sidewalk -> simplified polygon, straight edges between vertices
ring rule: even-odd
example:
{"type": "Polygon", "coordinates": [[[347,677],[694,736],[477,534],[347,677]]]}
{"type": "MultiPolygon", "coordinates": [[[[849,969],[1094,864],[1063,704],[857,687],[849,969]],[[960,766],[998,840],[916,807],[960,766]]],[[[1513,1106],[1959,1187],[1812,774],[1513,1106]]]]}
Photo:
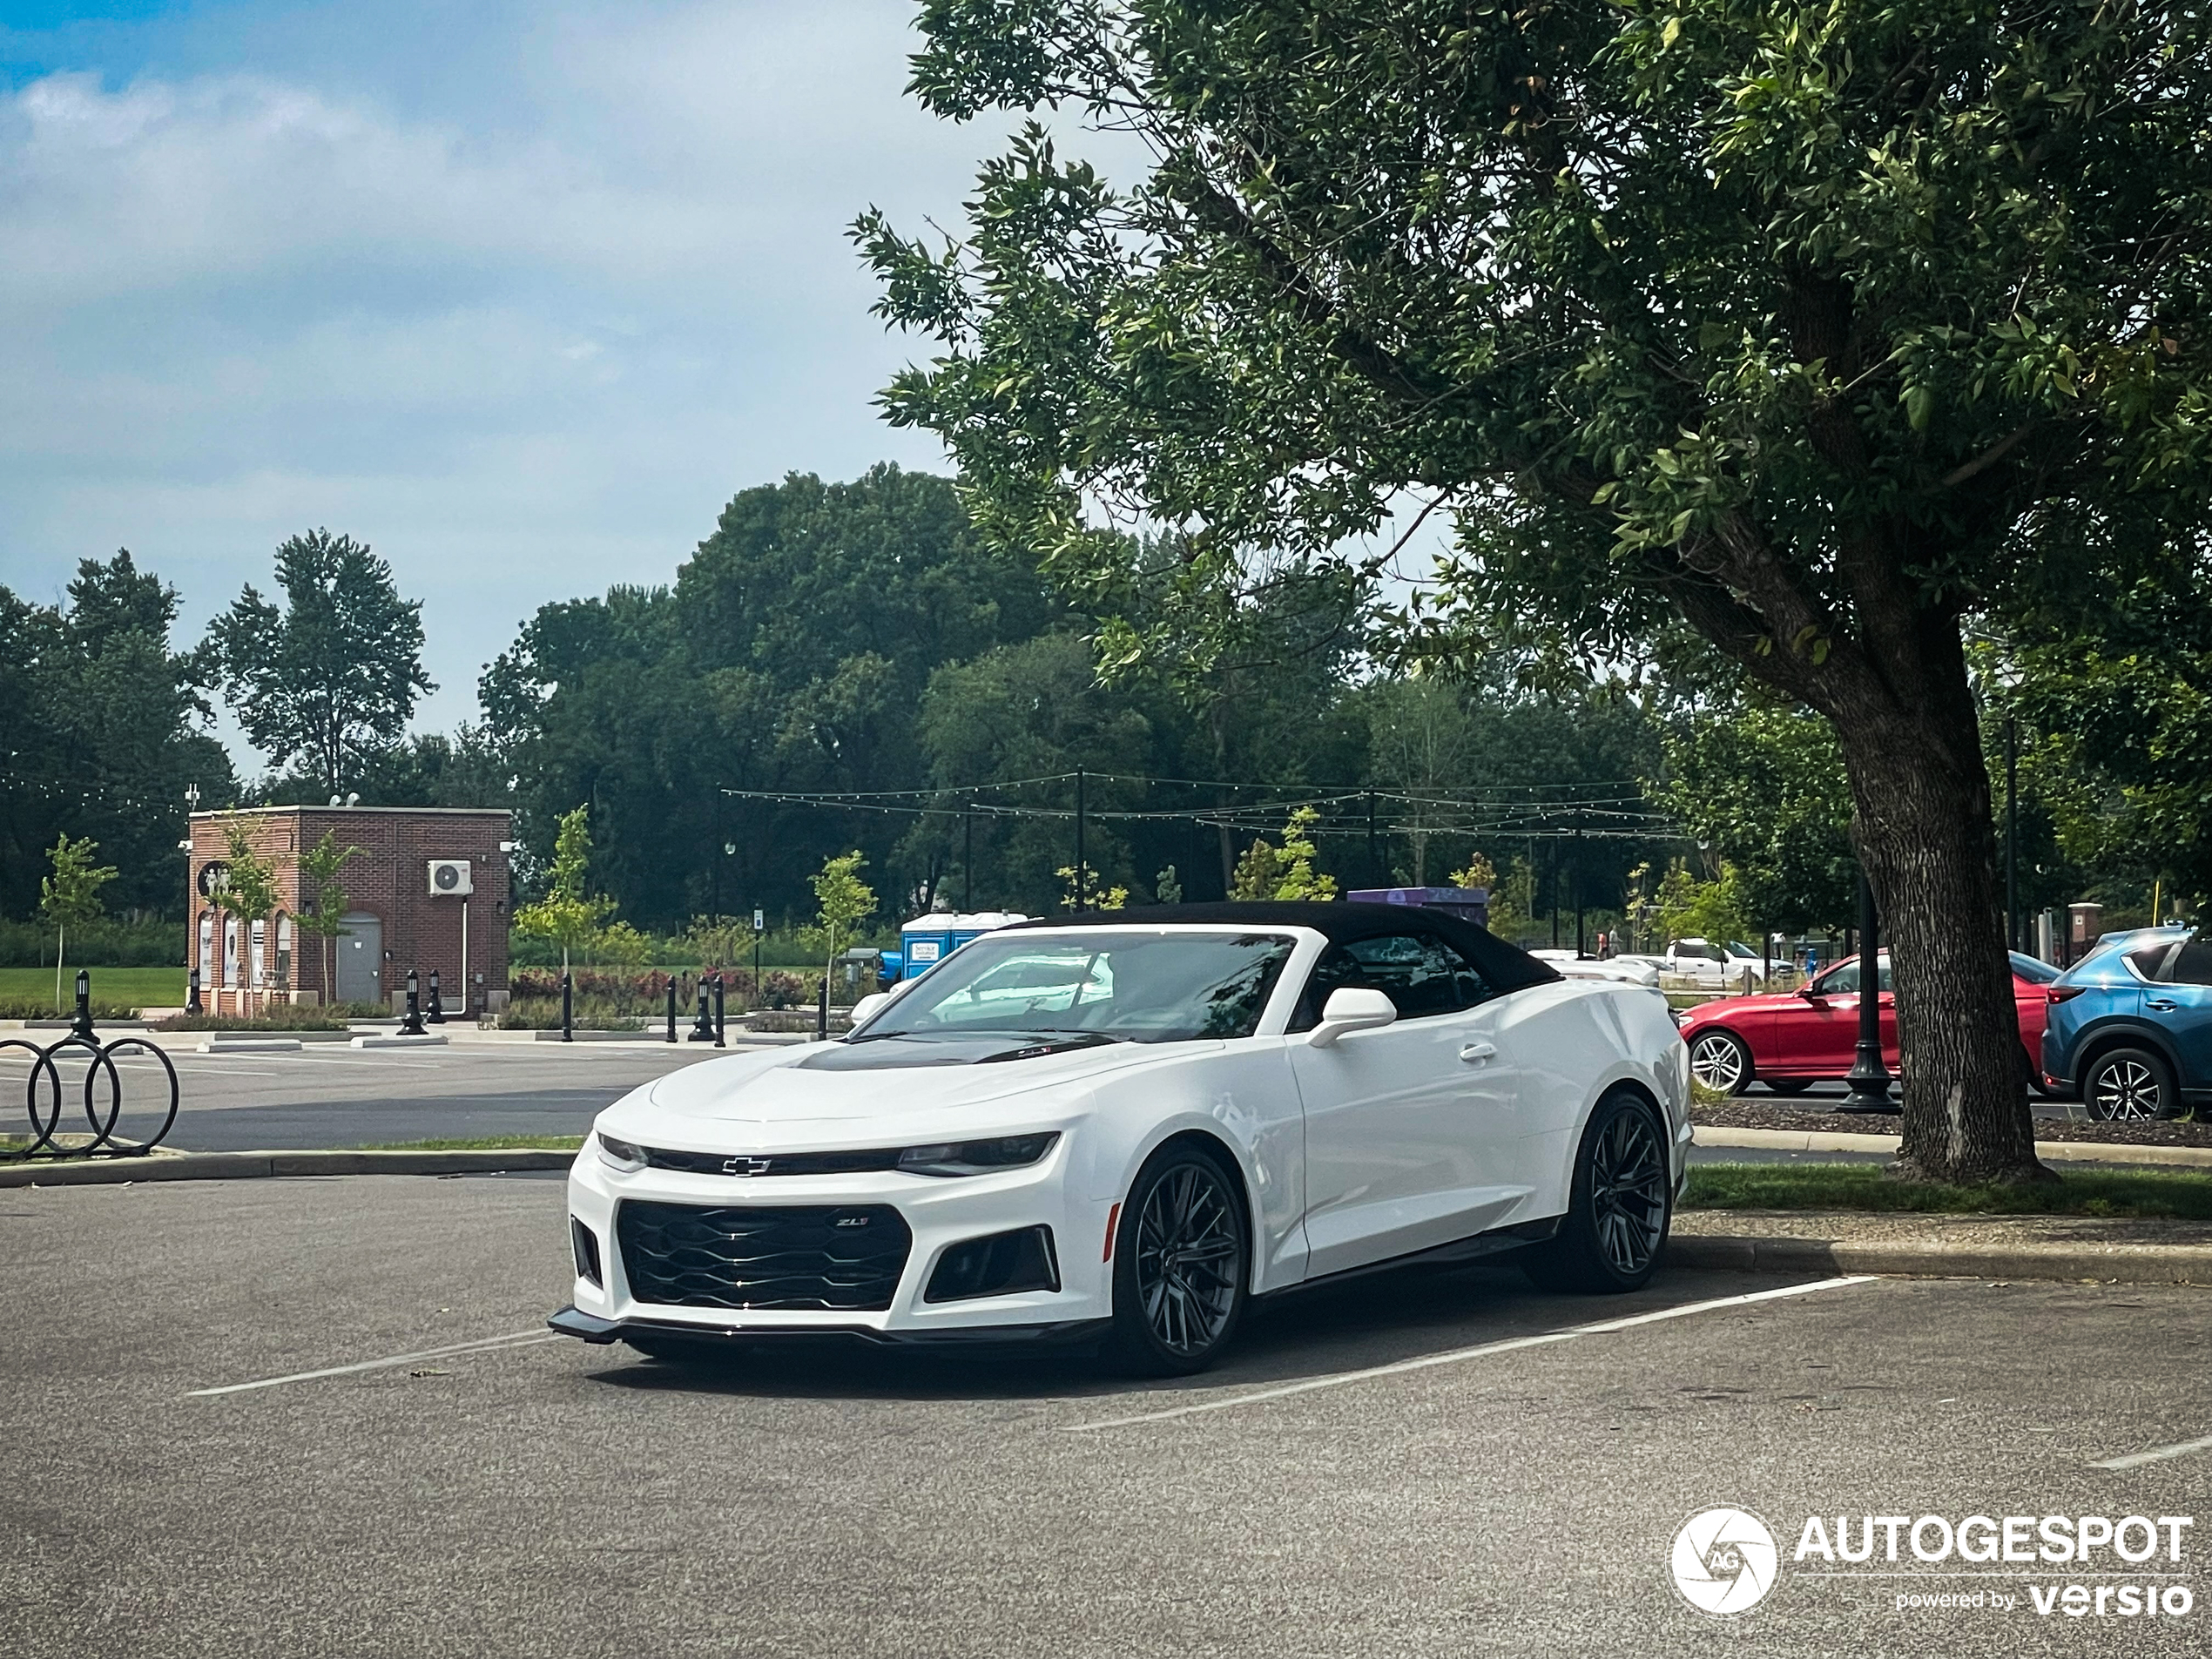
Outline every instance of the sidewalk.
{"type": "Polygon", "coordinates": [[[1672,1265],[1738,1270],[2212,1285],[2212,1224],[2169,1218],[2110,1218],[2049,1216],[1943,1216],[1925,1214],[1706,1210],[1676,1213],[1666,1258],[1672,1265]]]}

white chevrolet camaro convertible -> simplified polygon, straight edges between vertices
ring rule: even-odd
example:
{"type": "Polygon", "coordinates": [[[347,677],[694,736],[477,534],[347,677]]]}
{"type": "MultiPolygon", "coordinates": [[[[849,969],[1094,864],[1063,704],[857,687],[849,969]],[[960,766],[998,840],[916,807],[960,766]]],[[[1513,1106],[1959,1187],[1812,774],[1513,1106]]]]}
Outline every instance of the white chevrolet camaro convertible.
{"type": "Polygon", "coordinates": [[[983,935],[867,1007],[844,1039],[691,1064],[633,1091],[600,1115],[569,1177],[574,1302],[550,1318],[555,1331],[673,1359],[788,1334],[850,1333],[883,1343],[1104,1344],[1123,1367],[1155,1374],[1197,1371],[1222,1353],[1250,1300],[1388,1264],[1462,1260],[1510,1249],[1541,1284],[1596,1291],[1629,1291],[1649,1278],[1666,1236],[1690,1139],[1687,1055],[1661,994],[1636,985],[1572,979],[1450,914],[1400,906],[1288,903],[1189,906],[1030,923],[983,935]]]}

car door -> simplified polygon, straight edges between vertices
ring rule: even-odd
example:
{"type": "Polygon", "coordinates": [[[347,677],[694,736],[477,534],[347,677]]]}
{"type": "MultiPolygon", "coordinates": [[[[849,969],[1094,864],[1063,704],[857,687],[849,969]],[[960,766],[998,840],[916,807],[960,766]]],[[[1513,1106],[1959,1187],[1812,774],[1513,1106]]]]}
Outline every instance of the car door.
{"type": "Polygon", "coordinates": [[[2212,941],[2199,934],[2168,957],[2157,982],[2147,987],[2142,1006],[2145,1015],[2168,1032],[2181,1063],[2180,1086],[2186,1089],[2212,1089],[2212,941]]]}
{"type": "MultiPolygon", "coordinates": [[[[1855,1058],[1859,1015],[1859,963],[1853,959],[1842,963],[1814,981],[1799,998],[1800,1007],[1777,1015],[1776,1037],[1780,1069],[1791,1075],[1839,1077],[1848,1072],[1855,1058]]],[[[1898,1054],[1894,1004],[1888,959],[1880,960],[1879,1029],[1885,1062],[1894,1069],[1898,1054]]]]}
{"type": "Polygon", "coordinates": [[[1519,1071],[1479,973],[1438,935],[1409,929],[1405,933],[1332,946],[1313,970],[1291,1028],[1310,1029],[1332,989],[1363,985],[1388,994],[1400,1015],[1392,1026],[1348,1035],[1324,1049],[1292,1041],[1291,1061],[1305,1116],[1307,1276],[1317,1277],[1432,1247],[1481,1231],[1513,1209],[1530,1189],[1519,1165],[1523,1130],[1512,1109],[1519,1071]]]}

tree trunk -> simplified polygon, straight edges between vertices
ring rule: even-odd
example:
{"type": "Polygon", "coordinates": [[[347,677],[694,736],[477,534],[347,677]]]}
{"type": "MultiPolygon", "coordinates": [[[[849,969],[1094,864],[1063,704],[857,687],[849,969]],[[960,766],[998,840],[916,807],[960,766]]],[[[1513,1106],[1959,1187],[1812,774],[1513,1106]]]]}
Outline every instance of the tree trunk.
{"type": "Polygon", "coordinates": [[[1905,1109],[1898,1175],[1949,1182],[2021,1182],[2052,1178],[2036,1159],[2000,905],[1990,793],[1971,692],[1961,663],[1926,664],[1917,705],[1887,697],[1858,707],[1846,697],[1831,710],[1854,794],[1852,834],[1876,895],[1884,942],[1891,948],[1905,1109]]]}

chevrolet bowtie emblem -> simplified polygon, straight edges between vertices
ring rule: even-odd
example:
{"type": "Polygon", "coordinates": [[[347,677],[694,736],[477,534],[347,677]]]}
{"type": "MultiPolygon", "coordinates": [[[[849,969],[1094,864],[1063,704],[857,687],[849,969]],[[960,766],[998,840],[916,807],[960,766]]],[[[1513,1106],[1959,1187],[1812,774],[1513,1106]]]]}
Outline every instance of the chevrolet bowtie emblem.
{"type": "Polygon", "coordinates": [[[766,1157],[742,1156],[733,1156],[725,1160],[722,1165],[722,1172],[729,1176],[743,1177],[755,1177],[766,1174],[772,1167],[772,1160],[766,1157]]]}

